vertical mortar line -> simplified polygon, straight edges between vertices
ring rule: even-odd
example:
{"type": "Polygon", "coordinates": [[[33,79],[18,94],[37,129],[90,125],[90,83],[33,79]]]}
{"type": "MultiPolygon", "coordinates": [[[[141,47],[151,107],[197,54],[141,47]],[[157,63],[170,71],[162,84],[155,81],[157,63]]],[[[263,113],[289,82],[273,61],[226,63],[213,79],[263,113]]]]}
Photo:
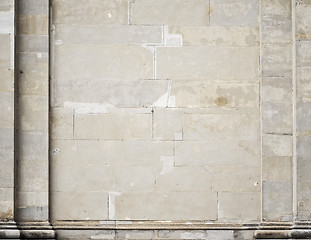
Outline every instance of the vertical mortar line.
{"type": "Polygon", "coordinates": [[[48,24],[48,50],[48,221],[51,222],[51,198],[50,194],[51,184],[51,161],[50,152],[51,154],[50,147],[51,147],[50,142],[51,130],[50,126],[51,108],[50,100],[51,98],[51,54],[50,50],[51,42],[50,44],[51,38],[50,39],[51,21],[51,15],[52,17],[51,10],[51,2],[52,1],[48,0],[48,10],[47,14],[49,14],[48,19],[49,17],[48,24]]]}
{"type": "Polygon", "coordinates": [[[259,40],[260,38],[259,45],[259,76],[258,74],[259,80],[259,103],[260,123],[260,167],[261,165],[260,174],[260,178],[261,186],[260,191],[261,195],[261,199],[260,204],[261,202],[260,218],[262,222],[263,220],[263,133],[263,128],[262,109],[262,1],[260,1],[259,4],[259,40]]]}
{"type": "Polygon", "coordinates": [[[296,118],[296,88],[297,90],[296,81],[296,39],[295,34],[296,30],[295,21],[295,12],[296,0],[292,0],[291,4],[292,4],[291,8],[292,12],[292,93],[293,105],[292,103],[293,109],[293,209],[294,217],[293,221],[295,221],[297,217],[297,154],[296,150],[297,144],[297,138],[296,125],[297,127],[296,118]]]}

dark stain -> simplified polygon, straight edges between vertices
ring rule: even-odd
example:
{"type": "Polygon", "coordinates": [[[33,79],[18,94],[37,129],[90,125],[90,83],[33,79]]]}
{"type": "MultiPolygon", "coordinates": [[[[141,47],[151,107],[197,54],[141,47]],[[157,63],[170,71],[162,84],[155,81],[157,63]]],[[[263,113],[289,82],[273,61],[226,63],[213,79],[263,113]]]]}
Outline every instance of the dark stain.
{"type": "Polygon", "coordinates": [[[225,97],[219,97],[215,99],[215,101],[216,105],[220,107],[225,105],[229,102],[228,101],[225,97]]]}

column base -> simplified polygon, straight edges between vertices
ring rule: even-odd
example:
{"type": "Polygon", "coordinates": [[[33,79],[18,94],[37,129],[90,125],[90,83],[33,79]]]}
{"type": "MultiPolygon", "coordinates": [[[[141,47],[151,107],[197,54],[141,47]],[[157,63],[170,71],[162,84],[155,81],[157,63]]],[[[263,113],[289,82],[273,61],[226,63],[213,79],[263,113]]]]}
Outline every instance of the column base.
{"type": "Polygon", "coordinates": [[[20,239],[48,239],[53,240],[51,239],[56,239],[55,234],[55,232],[49,222],[22,222],[17,224],[20,231],[20,239]]]}
{"type": "Polygon", "coordinates": [[[20,239],[20,232],[17,227],[16,223],[12,221],[13,222],[0,222],[0,240],[5,239],[12,239],[10,240],[16,239],[20,239]]]}

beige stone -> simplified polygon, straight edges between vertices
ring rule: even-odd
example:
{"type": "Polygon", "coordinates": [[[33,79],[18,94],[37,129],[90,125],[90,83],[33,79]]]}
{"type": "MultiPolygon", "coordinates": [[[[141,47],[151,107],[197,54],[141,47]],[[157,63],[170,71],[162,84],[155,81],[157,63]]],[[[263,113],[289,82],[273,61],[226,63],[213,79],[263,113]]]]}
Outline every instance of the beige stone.
{"type": "Polygon", "coordinates": [[[157,140],[174,140],[181,141],[183,138],[182,117],[182,111],[178,109],[170,109],[164,108],[166,109],[155,108],[154,110],[153,123],[153,138],[157,140]]]}
{"type": "Polygon", "coordinates": [[[23,131],[35,131],[40,132],[47,131],[48,129],[48,100],[46,96],[43,96],[24,95],[20,96],[19,96],[20,118],[21,116],[20,125],[20,129],[23,131]]]}
{"type": "Polygon", "coordinates": [[[18,88],[19,93],[25,95],[35,95],[48,96],[48,73],[49,75],[48,66],[49,66],[48,61],[48,53],[19,53],[19,62],[18,69],[17,73],[19,81],[18,88]],[[34,65],[36,68],[34,69],[34,65]]]}
{"type": "Polygon", "coordinates": [[[52,5],[53,9],[53,23],[60,24],[68,24],[95,25],[118,24],[128,24],[128,0],[82,0],[77,4],[76,0],[55,0],[52,5]]]}
{"type": "Polygon", "coordinates": [[[259,140],[259,120],[257,114],[183,114],[183,135],[184,140],[230,140],[234,139],[239,140],[259,140]]]}
{"type": "Polygon", "coordinates": [[[217,197],[215,193],[203,192],[170,192],[166,193],[122,193],[118,196],[116,196],[114,204],[112,205],[115,215],[113,215],[111,219],[127,220],[131,219],[142,220],[187,220],[191,219],[204,220],[212,220],[217,218],[217,197]],[[190,208],[188,207],[190,202],[197,203],[190,208]],[[141,208],[145,205],[144,209],[141,208]]]}
{"type": "Polygon", "coordinates": [[[263,169],[262,172],[262,177],[263,181],[270,182],[288,182],[292,181],[292,158],[290,157],[264,157],[262,160],[263,169]]]}
{"type": "Polygon", "coordinates": [[[51,214],[53,219],[66,220],[76,219],[77,220],[96,220],[107,219],[108,215],[108,197],[107,193],[103,192],[53,192],[51,201],[52,203],[51,214]]]}
{"type": "Polygon", "coordinates": [[[291,134],[293,130],[292,129],[293,127],[292,122],[293,118],[292,113],[292,104],[290,103],[264,103],[262,106],[262,131],[265,133],[278,134],[276,133],[283,134],[291,134]]]}
{"type": "Polygon", "coordinates": [[[189,191],[198,192],[211,192],[212,186],[212,177],[210,172],[202,167],[199,166],[195,167],[186,166],[188,167],[173,167],[165,171],[164,168],[157,177],[155,183],[156,191],[163,192],[185,192],[189,191]]]}
{"type": "Polygon", "coordinates": [[[219,193],[218,196],[219,207],[218,210],[218,219],[221,221],[232,221],[239,222],[243,220],[245,221],[258,220],[260,219],[260,193],[235,193],[225,192],[223,193],[219,193]]]}
{"type": "Polygon", "coordinates": [[[153,54],[143,47],[137,46],[88,46],[86,45],[77,47],[70,45],[57,46],[55,50],[55,79],[72,80],[77,78],[82,79],[105,79],[110,80],[117,79],[121,80],[122,79],[145,79],[152,78],[153,74],[153,54]]]}
{"type": "Polygon", "coordinates": [[[271,134],[265,134],[262,139],[263,145],[263,156],[265,157],[284,156],[292,156],[292,136],[288,135],[284,135],[280,134],[281,135],[275,134],[277,135],[271,134]]]}
{"type": "Polygon", "coordinates": [[[296,4],[296,12],[295,17],[296,15],[296,37],[299,39],[303,40],[307,39],[311,39],[311,27],[310,29],[311,22],[311,18],[310,13],[311,9],[311,5],[310,1],[306,0],[298,0],[296,4]]]}
{"type": "Polygon", "coordinates": [[[248,167],[260,167],[260,146],[259,141],[240,141],[234,140],[232,141],[183,141],[175,143],[175,166],[226,166],[233,165],[239,167],[245,166],[248,167]]]}
{"type": "Polygon", "coordinates": [[[43,132],[20,132],[18,137],[21,148],[19,149],[19,153],[21,157],[21,159],[32,160],[39,160],[48,159],[48,138],[47,133],[43,132]]]}
{"type": "Polygon", "coordinates": [[[80,115],[76,115],[74,121],[74,138],[77,139],[142,139],[151,139],[152,135],[152,114],[121,114],[113,113],[111,114],[98,114],[80,115]]]}
{"type": "Polygon", "coordinates": [[[292,79],[290,78],[274,77],[276,78],[263,78],[261,87],[262,89],[262,100],[263,102],[284,103],[291,103],[292,101],[292,79]]]}
{"type": "Polygon", "coordinates": [[[20,52],[48,52],[49,46],[48,36],[42,35],[20,35],[18,38],[19,48],[20,52]]]}
{"type": "Polygon", "coordinates": [[[190,47],[178,48],[170,48],[162,47],[157,49],[157,68],[156,70],[158,78],[189,79],[223,80],[253,81],[257,81],[258,77],[258,47],[231,47],[209,46],[188,46],[190,47]],[[233,62],[229,56],[236,56],[233,62]]]}
{"type": "Polygon", "coordinates": [[[202,25],[209,25],[209,1],[199,0],[182,1],[178,0],[135,0],[131,2],[131,14],[130,23],[136,25],[136,24],[147,25],[202,25]],[[148,14],[145,13],[148,9],[148,14]]]}
{"type": "Polygon", "coordinates": [[[0,80],[1,78],[0,85],[0,92],[13,92],[14,88],[14,71],[12,70],[4,69],[0,69],[0,80]]]}
{"type": "Polygon", "coordinates": [[[11,53],[10,36],[9,34],[0,34],[0,53],[1,51],[0,60],[0,69],[9,69],[11,66],[11,56],[14,56],[11,53]]]}
{"type": "Polygon", "coordinates": [[[284,45],[270,44],[272,45],[267,45],[262,48],[262,73],[263,77],[291,77],[292,71],[292,46],[288,44],[289,45],[284,45]]]}
{"type": "Polygon", "coordinates": [[[0,92],[0,110],[1,114],[0,115],[0,127],[3,128],[12,128],[13,130],[14,124],[14,94],[11,92],[0,92]]]}
{"type": "Polygon", "coordinates": [[[310,48],[311,44],[311,41],[298,41],[296,46],[297,60],[297,66],[300,67],[310,67],[311,61],[311,52],[310,48]]]}
{"type": "Polygon", "coordinates": [[[25,15],[43,15],[49,12],[49,1],[47,0],[27,0],[25,1],[18,1],[18,8],[20,12],[18,13],[25,15]]]}
{"type": "Polygon", "coordinates": [[[241,25],[248,26],[258,26],[259,22],[259,2],[256,0],[210,0],[210,21],[211,25],[230,26],[237,26],[241,25]]]}
{"type": "Polygon", "coordinates": [[[231,166],[222,166],[220,167],[207,167],[207,171],[211,172],[212,178],[212,188],[213,192],[260,192],[261,185],[260,182],[260,177],[261,175],[260,168],[241,167],[231,166]]]}
{"type": "Polygon", "coordinates": [[[50,130],[51,128],[50,135],[51,139],[72,139],[73,137],[73,111],[72,109],[54,108],[53,108],[51,112],[50,119],[51,117],[50,130]]]}
{"type": "Polygon", "coordinates": [[[298,67],[297,70],[297,95],[298,99],[300,99],[304,101],[310,101],[311,95],[311,80],[310,82],[311,76],[311,68],[307,67],[298,67]]]}
{"type": "Polygon", "coordinates": [[[259,44],[259,29],[255,27],[243,26],[181,26],[179,27],[175,26],[169,26],[169,34],[181,34],[182,38],[182,42],[183,46],[194,45],[221,45],[225,46],[227,45],[242,46],[254,46],[259,44]]]}
{"type": "Polygon", "coordinates": [[[261,3],[261,7],[262,17],[265,18],[266,16],[269,17],[279,17],[290,18],[291,16],[291,0],[262,0],[261,3]]]}
{"type": "Polygon", "coordinates": [[[0,3],[0,11],[12,11],[14,7],[14,0],[2,0],[0,3]]]}
{"type": "Polygon", "coordinates": [[[48,15],[20,15],[18,19],[19,26],[19,32],[20,34],[33,35],[48,35],[48,26],[49,20],[48,15]]]}
{"type": "Polygon", "coordinates": [[[120,44],[145,44],[152,45],[156,44],[158,45],[162,44],[162,27],[156,26],[146,26],[124,25],[114,25],[94,26],[90,25],[86,26],[76,25],[55,25],[55,41],[64,44],[103,44],[107,45],[120,44]]]}

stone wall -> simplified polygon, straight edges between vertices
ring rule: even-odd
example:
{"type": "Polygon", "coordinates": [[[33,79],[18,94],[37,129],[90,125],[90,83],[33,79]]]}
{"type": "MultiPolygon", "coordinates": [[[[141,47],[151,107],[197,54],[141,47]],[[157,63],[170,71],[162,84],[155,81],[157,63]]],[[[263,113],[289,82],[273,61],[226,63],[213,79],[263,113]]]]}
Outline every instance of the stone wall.
{"type": "Polygon", "coordinates": [[[223,239],[305,239],[311,236],[310,149],[311,116],[310,112],[311,52],[311,0],[47,0],[0,0],[0,97],[1,101],[0,128],[0,239],[223,239]]]}

